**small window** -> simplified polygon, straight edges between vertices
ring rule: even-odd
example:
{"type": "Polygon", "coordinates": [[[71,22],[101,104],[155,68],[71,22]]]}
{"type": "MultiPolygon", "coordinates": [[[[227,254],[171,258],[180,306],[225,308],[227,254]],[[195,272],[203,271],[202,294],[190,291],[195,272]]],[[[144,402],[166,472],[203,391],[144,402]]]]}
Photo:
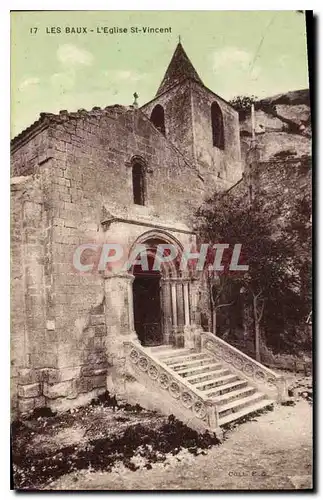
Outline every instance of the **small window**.
{"type": "Polygon", "coordinates": [[[165,135],[165,122],[164,109],[161,105],[157,104],[154,108],[151,114],[151,115],[150,119],[157,129],[164,135],[165,135]]]}
{"type": "Polygon", "coordinates": [[[139,163],[135,163],[132,167],[132,176],[133,192],[133,196],[134,204],[141,205],[145,205],[145,173],[144,166],[139,163]]]}
{"type": "Polygon", "coordinates": [[[211,109],[212,136],[213,138],[213,146],[214,146],[222,150],[224,149],[224,134],[223,117],[222,112],[219,106],[216,102],[213,102],[211,109]]]}

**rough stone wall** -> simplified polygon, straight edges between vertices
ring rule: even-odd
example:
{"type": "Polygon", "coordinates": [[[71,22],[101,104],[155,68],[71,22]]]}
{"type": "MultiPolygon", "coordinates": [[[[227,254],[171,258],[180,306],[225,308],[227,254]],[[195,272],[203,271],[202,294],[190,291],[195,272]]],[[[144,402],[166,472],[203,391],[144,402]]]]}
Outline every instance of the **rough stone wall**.
{"type": "Polygon", "coordinates": [[[165,114],[166,137],[197,167],[204,181],[205,190],[209,195],[216,190],[226,190],[241,177],[242,169],[240,158],[239,118],[237,113],[231,106],[204,87],[193,81],[187,80],[184,84],[177,86],[154,99],[141,108],[149,119],[154,107],[158,104],[163,106],[165,114]],[[223,113],[225,141],[225,147],[224,152],[213,146],[211,118],[211,106],[214,101],[218,103],[223,113]]]}
{"type": "MultiPolygon", "coordinates": [[[[37,170],[38,166],[45,164],[51,156],[51,151],[49,144],[48,130],[45,122],[42,126],[35,126],[35,133],[29,132],[29,140],[20,146],[14,140],[12,151],[11,166],[12,176],[23,176],[31,174],[37,170]]],[[[28,136],[28,132],[26,132],[27,138],[28,136]]]]}
{"type": "Polygon", "coordinates": [[[239,180],[242,174],[242,167],[240,159],[239,115],[230,105],[207,89],[194,82],[192,88],[193,124],[196,159],[201,169],[207,180],[207,184],[211,184],[212,189],[224,190],[227,189],[239,180]],[[221,109],[223,117],[224,131],[224,149],[223,151],[213,146],[211,119],[211,106],[213,102],[217,103],[221,109]]]}
{"type": "Polygon", "coordinates": [[[277,220],[277,227],[283,227],[291,218],[292,211],[297,201],[306,198],[311,199],[312,185],[312,160],[310,156],[296,157],[292,156],[285,158],[273,157],[267,161],[259,161],[252,165],[252,170],[250,175],[244,175],[243,179],[230,189],[228,192],[233,194],[248,203],[250,202],[250,184],[252,187],[252,192],[255,199],[260,193],[265,204],[270,204],[270,207],[276,208],[280,215],[279,220],[277,220]]]}
{"type": "MultiPolygon", "coordinates": [[[[40,166],[35,162],[34,168],[29,170],[40,186],[41,197],[39,214],[46,214],[42,232],[38,221],[36,232],[42,240],[40,247],[43,259],[41,279],[47,288],[46,279],[50,279],[50,296],[46,293],[43,303],[43,317],[41,323],[36,312],[31,318],[47,340],[42,343],[38,342],[40,337],[33,332],[36,341],[34,354],[42,360],[39,367],[35,358],[31,358],[28,367],[33,369],[25,372],[25,379],[20,379],[21,395],[29,399],[29,406],[21,409],[29,412],[35,405],[33,389],[41,392],[44,402],[52,408],[58,410],[83,403],[106,389],[107,374],[114,361],[110,355],[114,340],[107,330],[107,324],[111,323],[109,304],[105,303],[104,280],[102,274],[97,272],[82,273],[73,267],[73,254],[79,244],[88,243],[121,242],[127,250],[139,236],[156,226],[165,227],[184,243],[193,240],[186,229],[203,195],[203,183],[196,172],[153,126],[141,111],[114,106],[104,111],[100,110],[71,117],[63,113],[49,124],[47,131],[49,158],[40,166]],[[137,206],[133,204],[131,158],[139,155],[147,164],[147,206],[137,206]],[[107,213],[115,213],[126,220],[112,224],[106,232],[101,223],[107,213]],[[43,355],[50,345],[52,361],[43,355]],[[142,219],[143,225],[135,224],[142,219]],[[133,224],[125,222],[130,218],[133,224]]],[[[20,147],[13,153],[13,161],[17,168],[22,155],[20,147]]],[[[29,301],[30,290],[25,288],[25,295],[29,301]]],[[[26,195],[31,196],[32,192],[27,188],[26,195]]]]}
{"type": "Polygon", "coordinates": [[[306,195],[310,195],[312,182],[311,157],[305,156],[302,158],[291,158],[283,160],[272,159],[267,162],[261,162],[259,165],[259,184],[260,188],[265,194],[274,195],[276,203],[287,212],[297,199],[301,199],[306,195]]]}
{"type": "Polygon", "coordinates": [[[12,261],[11,274],[11,366],[12,386],[11,397],[13,413],[17,410],[21,412],[28,412],[39,406],[44,406],[45,401],[42,392],[42,382],[44,374],[44,369],[55,366],[57,362],[57,346],[50,319],[51,277],[48,271],[48,241],[49,237],[48,214],[43,198],[44,194],[41,176],[12,177],[11,188],[12,238],[11,243],[12,261]],[[17,406],[17,393],[19,397],[19,406],[17,406]]]}
{"type": "MultiPolygon", "coordinates": [[[[24,283],[23,252],[22,242],[23,238],[22,231],[22,202],[21,198],[22,192],[22,188],[19,184],[19,178],[17,178],[15,184],[11,184],[11,280],[11,306],[12,310],[11,323],[11,402],[12,413],[16,413],[18,402],[18,377],[19,367],[24,366],[26,356],[25,335],[25,309],[24,305],[25,297],[24,283]]],[[[29,180],[26,176],[23,181],[29,180]]]]}
{"type": "MultiPolygon", "coordinates": [[[[256,180],[253,180],[253,187],[255,196],[258,190],[265,196],[267,195],[271,203],[273,198],[280,208],[284,207],[286,211],[293,205],[296,199],[302,198],[306,195],[310,195],[312,183],[311,157],[307,156],[301,157],[291,157],[283,159],[277,158],[272,158],[267,161],[259,161],[255,167],[256,173],[256,180]]],[[[249,178],[245,175],[242,180],[232,187],[228,192],[247,200],[249,199],[249,178]]]]}
{"type": "Polygon", "coordinates": [[[149,119],[154,108],[158,103],[164,108],[165,124],[165,130],[167,139],[177,147],[190,161],[194,160],[194,152],[193,129],[192,125],[193,121],[192,110],[190,80],[185,83],[174,87],[168,91],[162,94],[140,108],[149,119]]]}
{"type": "MultiPolygon", "coordinates": [[[[72,268],[72,256],[77,245],[81,243],[111,241],[121,243],[128,249],[137,237],[148,229],[139,225],[113,224],[108,231],[104,232],[101,225],[103,207],[110,212],[134,219],[143,218],[151,223],[167,221],[171,224],[180,221],[187,224],[201,196],[201,183],[196,173],[168,143],[165,139],[139,111],[117,108],[106,113],[73,121],[68,120],[50,130],[55,150],[55,167],[54,188],[52,196],[54,210],[58,210],[57,217],[54,217],[53,256],[56,309],[56,334],[59,339],[59,367],[75,369],[76,392],[80,394],[105,387],[107,369],[114,361],[109,357],[114,339],[96,317],[93,324],[93,310],[103,304],[104,290],[104,281],[98,272],[83,274],[72,268]],[[140,156],[147,164],[147,206],[134,206],[132,198],[132,173],[129,163],[133,156],[140,156]]],[[[105,314],[111,321],[109,304],[105,304],[105,314]]],[[[60,402],[56,399],[55,408],[60,402]]]]}

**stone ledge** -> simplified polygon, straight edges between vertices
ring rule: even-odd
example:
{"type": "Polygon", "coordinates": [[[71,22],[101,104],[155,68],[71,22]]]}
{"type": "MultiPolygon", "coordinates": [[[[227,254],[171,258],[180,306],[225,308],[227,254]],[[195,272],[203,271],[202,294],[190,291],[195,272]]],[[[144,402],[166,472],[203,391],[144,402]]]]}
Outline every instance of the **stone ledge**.
{"type": "Polygon", "coordinates": [[[50,384],[58,383],[60,381],[59,378],[59,370],[54,368],[48,368],[46,369],[42,369],[42,380],[47,383],[50,384]]]}
{"type": "Polygon", "coordinates": [[[80,376],[81,367],[79,365],[78,367],[54,368],[46,368],[34,369],[22,368],[18,369],[17,374],[17,382],[22,386],[43,382],[45,382],[51,385],[70,380],[74,379],[80,376]]]}
{"type": "Polygon", "coordinates": [[[100,375],[96,375],[85,377],[81,377],[81,378],[77,380],[77,387],[78,393],[86,393],[91,391],[96,388],[105,388],[106,386],[106,374],[102,374],[100,375]]]}
{"type": "Polygon", "coordinates": [[[83,406],[87,404],[94,398],[105,392],[106,389],[102,387],[103,388],[97,388],[89,392],[84,394],[80,394],[74,399],[69,399],[64,397],[60,397],[55,399],[47,400],[46,406],[50,407],[52,411],[56,411],[61,412],[66,411],[70,409],[83,406]]]}
{"type": "Polygon", "coordinates": [[[41,396],[34,398],[34,407],[37,408],[45,407],[46,405],[46,398],[44,396],[41,396]]]}
{"type": "Polygon", "coordinates": [[[37,396],[39,397],[29,398],[19,398],[18,401],[18,414],[24,415],[29,414],[36,408],[45,407],[46,405],[46,400],[44,396],[37,396]]]}
{"type": "Polygon", "coordinates": [[[26,414],[30,413],[34,410],[35,406],[34,398],[30,398],[26,399],[24,398],[18,400],[18,408],[19,414],[26,414]]]}
{"type": "Polygon", "coordinates": [[[108,370],[106,366],[100,367],[99,368],[97,364],[96,366],[86,366],[82,367],[81,372],[81,376],[86,377],[94,376],[99,375],[106,375],[108,370]]]}
{"type": "Polygon", "coordinates": [[[43,393],[45,397],[51,399],[55,399],[61,397],[65,397],[72,396],[77,394],[75,380],[69,380],[61,382],[51,385],[44,381],[43,393]]]}
{"type": "Polygon", "coordinates": [[[78,378],[80,375],[81,367],[79,366],[77,367],[72,367],[62,368],[59,370],[59,380],[60,382],[67,381],[78,378]]]}
{"type": "Polygon", "coordinates": [[[35,384],[22,385],[18,385],[18,396],[21,398],[33,398],[41,395],[41,384],[39,383],[33,383],[35,384]]]}
{"type": "Polygon", "coordinates": [[[17,373],[18,373],[18,377],[17,381],[18,381],[20,385],[24,385],[35,384],[36,382],[40,382],[42,379],[42,373],[38,370],[27,368],[18,368],[17,373]]]}

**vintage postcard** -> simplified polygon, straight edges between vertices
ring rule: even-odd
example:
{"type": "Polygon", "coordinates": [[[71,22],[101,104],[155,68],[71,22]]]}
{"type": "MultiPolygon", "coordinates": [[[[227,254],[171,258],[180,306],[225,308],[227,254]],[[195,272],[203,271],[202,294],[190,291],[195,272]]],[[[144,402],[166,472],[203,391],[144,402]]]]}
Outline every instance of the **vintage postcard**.
{"type": "Polygon", "coordinates": [[[18,490],[156,490],[274,490],[312,490],[312,284],[311,273],[312,175],[312,139],[310,82],[313,58],[312,12],[297,11],[11,11],[11,421],[12,488],[18,490]]]}

